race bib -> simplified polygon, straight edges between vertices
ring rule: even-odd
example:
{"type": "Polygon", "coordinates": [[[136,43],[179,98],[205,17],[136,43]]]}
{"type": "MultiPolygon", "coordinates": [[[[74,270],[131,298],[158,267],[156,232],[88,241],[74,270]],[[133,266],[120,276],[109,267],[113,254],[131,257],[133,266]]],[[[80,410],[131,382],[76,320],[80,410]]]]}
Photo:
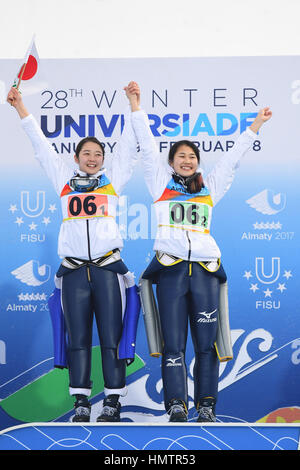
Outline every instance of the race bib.
{"type": "Polygon", "coordinates": [[[185,202],[171,202],[169,205],[169,221],[170,225],[177,225],[192,226],[201,228],[206,229],[209,225],[209,209],[208,205],[204,204],[193,203],[185,202]]]}
{"type": "Polygon", "coordinates": [[[108,199],[106,195],[100,194],[80,194],[76,193],[76,195],[71,195],[68,197],[67,208],[68,218],[73,218],[104,217],[108,216],[108,199]]]}

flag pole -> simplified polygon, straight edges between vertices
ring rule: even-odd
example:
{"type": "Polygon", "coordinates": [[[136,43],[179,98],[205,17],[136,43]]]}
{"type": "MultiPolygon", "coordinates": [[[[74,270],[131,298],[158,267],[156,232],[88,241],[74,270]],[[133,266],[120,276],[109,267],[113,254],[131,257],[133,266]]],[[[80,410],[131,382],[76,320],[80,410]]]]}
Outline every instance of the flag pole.
{"type": "MultiPolygon", "coordinates": [[[[20,74],[20,75],[17,86],[16,85],[16,90],[19,91],[19,87],[21,83],[24,72],[26,67],[26,63],[24,63],[21,69],[20,74]]],[[[9,103],[12,105],[10,106],[13,106],[13,102],[9,103]]]]}
{"type": "Polygon", "coordinates": [[[19,80],[17,85],[16,88],[19,92],[19,87],[21,83],[24,72],[26,67],[26,63],[24,64],[23,64],[20,74],[19,80]]]}

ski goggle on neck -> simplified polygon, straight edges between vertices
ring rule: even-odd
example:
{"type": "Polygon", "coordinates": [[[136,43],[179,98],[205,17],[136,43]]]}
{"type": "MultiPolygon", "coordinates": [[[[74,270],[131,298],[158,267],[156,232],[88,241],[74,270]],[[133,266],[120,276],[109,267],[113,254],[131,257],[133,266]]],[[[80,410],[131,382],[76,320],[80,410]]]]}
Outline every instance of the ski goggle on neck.
{"type": "Polygon", "coordinates": [[[69,184],[72,189],[77,192],[89,192],[93,190],[98,187],[99,181],[99,177],[91,176],[86,175],[88,176],[75,176],[71,178],[69,184]]]}

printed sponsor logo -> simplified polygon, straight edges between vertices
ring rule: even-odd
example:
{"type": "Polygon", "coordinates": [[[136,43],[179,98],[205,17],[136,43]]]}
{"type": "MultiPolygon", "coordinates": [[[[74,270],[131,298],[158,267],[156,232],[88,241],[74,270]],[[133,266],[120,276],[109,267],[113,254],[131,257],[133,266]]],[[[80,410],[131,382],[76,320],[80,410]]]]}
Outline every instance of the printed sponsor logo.
{"type": "Polygon", "coordinates": [[[205,312],[207,311],[202,312],[198,312],[198,315],[203,315],[197,321],[197,322],[204,323],[212,323],[217,321],[217,317],[211,318],[213,314],[217,312],[217,309],[216,309],[211,312],[205,312]]]}
{"type": "Polygon", "coordinates": [[[178,358],[168,358],[167,361],[166,367],[181,367],[182,365],[181,361],[181,357],[176,357],[178,358]],[[179,361],[181,362],[176,362],[179,361]]]}

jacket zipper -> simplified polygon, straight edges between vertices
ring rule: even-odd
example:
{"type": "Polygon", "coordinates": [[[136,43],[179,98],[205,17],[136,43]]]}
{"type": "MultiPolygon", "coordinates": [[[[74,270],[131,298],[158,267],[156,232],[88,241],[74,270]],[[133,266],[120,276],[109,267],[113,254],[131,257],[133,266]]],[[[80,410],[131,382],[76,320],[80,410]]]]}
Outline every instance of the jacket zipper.
{"type": "MultiPolygon", "coordinates": [[[[87,232],[87,236],[88,252],[89,259],[90,261],[92,260],[91,255],[90,248],[90,244],[89,227],[89,221],[87,218],[86,222],[87,232]]],[[[91,281],[90,274],[90,269],[88,264],[87,267],[87,274],[89,283],[91,281]]]]}
{"type": "Polygon", "coordinates": [[[191,252],[191,243],[189,235],[187,231],[186,232],[186,233],[189,245],[188,257],[189,269],[189,276],[193,275],[192,274],[192,263],[190,262],[191,252]]]}
{"type": "Polygon", "coordinates": [[[189,245],[188,257],[188,261],[190,261],[191,253],[191,243],[187,230],[186,233],[189,245]]]}

